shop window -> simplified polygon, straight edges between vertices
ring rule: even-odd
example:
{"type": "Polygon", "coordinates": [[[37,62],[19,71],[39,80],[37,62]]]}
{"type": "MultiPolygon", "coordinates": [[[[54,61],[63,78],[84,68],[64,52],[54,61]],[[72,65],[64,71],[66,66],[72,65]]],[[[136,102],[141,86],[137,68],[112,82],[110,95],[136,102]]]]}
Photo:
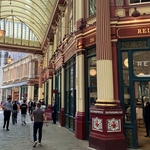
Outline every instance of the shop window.
{"type": "Polygon", "coordinates": [[[89,3],[88,8],[89,6],[89,17],[95,14],[96,14],[96,0],[89,0],[88,3],[89,3]]]}
{"type": "Polygon", "coordinates": [[[150,0],[130,0],[130,4],[132,4],[143,3],[150,2],[150,0]]]}
{"type": "Polygon", "coordinates": [[[76,108],[76,84],[75,80],[76,72],[76,60],[74,56],[73,58],[68,61],[65,66],[65,122],[66,120],[65,125],[68,129],[69,128],[74,131],[74,120],[76,108]]]}
{"type": "Polygon", "coordinates": [[[150,51],[141,51],[133,53],[133,61],[134,75],[138,77],[150,77],[150,70],[149,72],[150,68],[150,51]]]}

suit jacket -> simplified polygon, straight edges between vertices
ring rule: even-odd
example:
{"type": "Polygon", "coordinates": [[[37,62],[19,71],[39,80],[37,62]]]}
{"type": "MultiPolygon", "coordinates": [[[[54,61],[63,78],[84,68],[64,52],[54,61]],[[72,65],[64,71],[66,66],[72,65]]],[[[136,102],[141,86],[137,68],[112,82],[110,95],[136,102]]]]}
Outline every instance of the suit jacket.
{"type": "Polygon", "coordinates": [[[57,111],[57,104],[55,103],[53,104],[52,105],[52,112],[56,113],[57,111]]]}

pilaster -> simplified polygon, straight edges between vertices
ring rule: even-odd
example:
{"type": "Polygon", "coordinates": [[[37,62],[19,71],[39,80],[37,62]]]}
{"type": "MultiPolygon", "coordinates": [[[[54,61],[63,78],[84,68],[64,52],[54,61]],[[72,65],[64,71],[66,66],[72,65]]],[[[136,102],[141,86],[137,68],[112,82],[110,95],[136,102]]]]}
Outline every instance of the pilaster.
{"type": "Polygon", "coordinates": [[[76,56],[76,107],[75,124],[75,136],[76,138],[84,140],[86,137],[86,130],[85,125],[86,127],[85,116],[85,83],[84,85],[85,80],[85,78],[84,80],[85,74],[84,69],[83,69],[85,65],[84,64],[84,54],[85,50],[84,47],[80,46],[82,47],[79,49],[77,49],[76,56]]]}
{"type": "Polygon", "coordinates": [[[61,79],[61,105],[60,118],[60,125],[63,126],[64,126],[65,122],[64,121],[65,117],[64,106],[64,81],[65,83],[64,78],[65,80],[64,75],[65,69],[64,71],[64,66],[62,66],[62,70],[61,79]]]}

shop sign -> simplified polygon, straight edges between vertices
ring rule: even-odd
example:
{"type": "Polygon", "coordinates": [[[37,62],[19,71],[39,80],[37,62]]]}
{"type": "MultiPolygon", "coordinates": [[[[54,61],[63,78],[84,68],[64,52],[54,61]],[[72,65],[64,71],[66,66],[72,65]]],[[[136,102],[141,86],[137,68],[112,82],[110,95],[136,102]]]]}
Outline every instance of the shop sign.
{"type": "Polygon", "coordinates": [[[118,38],[124,38],[137,37],[150,36],[150,27],[130,27],[128,28],[118,28],[117,30],[117,34],[118,38]]]}
{"type": "Polygon", "coordinates": [[[148,62],[150,62],[150,61],[136,61],[137,66],[140,67],[147,67],[148,66],[148,62]]]}

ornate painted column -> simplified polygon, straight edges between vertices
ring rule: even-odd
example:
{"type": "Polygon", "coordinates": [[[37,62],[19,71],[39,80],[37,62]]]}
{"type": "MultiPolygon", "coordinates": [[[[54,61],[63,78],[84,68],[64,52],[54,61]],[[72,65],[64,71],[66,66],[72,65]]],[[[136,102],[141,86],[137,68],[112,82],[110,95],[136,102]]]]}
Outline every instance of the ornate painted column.
{"type": "Polygon", "coordinates": [[[84,54],[85,50],[83,45],[83,41],[84,40],[80,39],[77,44],[76,59],[76,107],[75,124],[75,136],[76,138],[84,140],[86,137],[86,130],[85,107],[85,81],[84,76],[85,78],[85,73],[84,69],[83,69],[85,65],[84,64],[84,54]]]}
{"type": "Polygon", "coordinates": [[[40,71],[39,82],[38,95],[38,100],[41,99],[42,99],[42,76],[41,71],[42,73],[42,68],[40,68],[40,71]]]}
{"type": "Polygon", "coordinates": [[[63,126],[64,126],[65,123],[64,122],[65,117],[64,106],[64,78],[65,80],[64,75],[65,70],[64,69],[64,65],[62,65],[62,69],[61,73],[62,71],[61,78],[61,105],[60,118],[60,125],[63,126]]]}
{"type": "Polygon", "coordinates": [[[97,98],[95,106],[90,108],[91,126],[91,131],[89,137],[89,146],[98,150],[117,150],[119,146],[120,150],[126,150],[126,143],[125,138],[123,132],[123,111],[119,105],[118,107],[114,99],[113,77],[112,60],[111,38],[110,23],[110,1],[108,0],[97,0],[96,3],[96,11],[97,9],[96,16],[96,30],[97,28],[96,37],[96,43],[97,65],[97,98]]]}

